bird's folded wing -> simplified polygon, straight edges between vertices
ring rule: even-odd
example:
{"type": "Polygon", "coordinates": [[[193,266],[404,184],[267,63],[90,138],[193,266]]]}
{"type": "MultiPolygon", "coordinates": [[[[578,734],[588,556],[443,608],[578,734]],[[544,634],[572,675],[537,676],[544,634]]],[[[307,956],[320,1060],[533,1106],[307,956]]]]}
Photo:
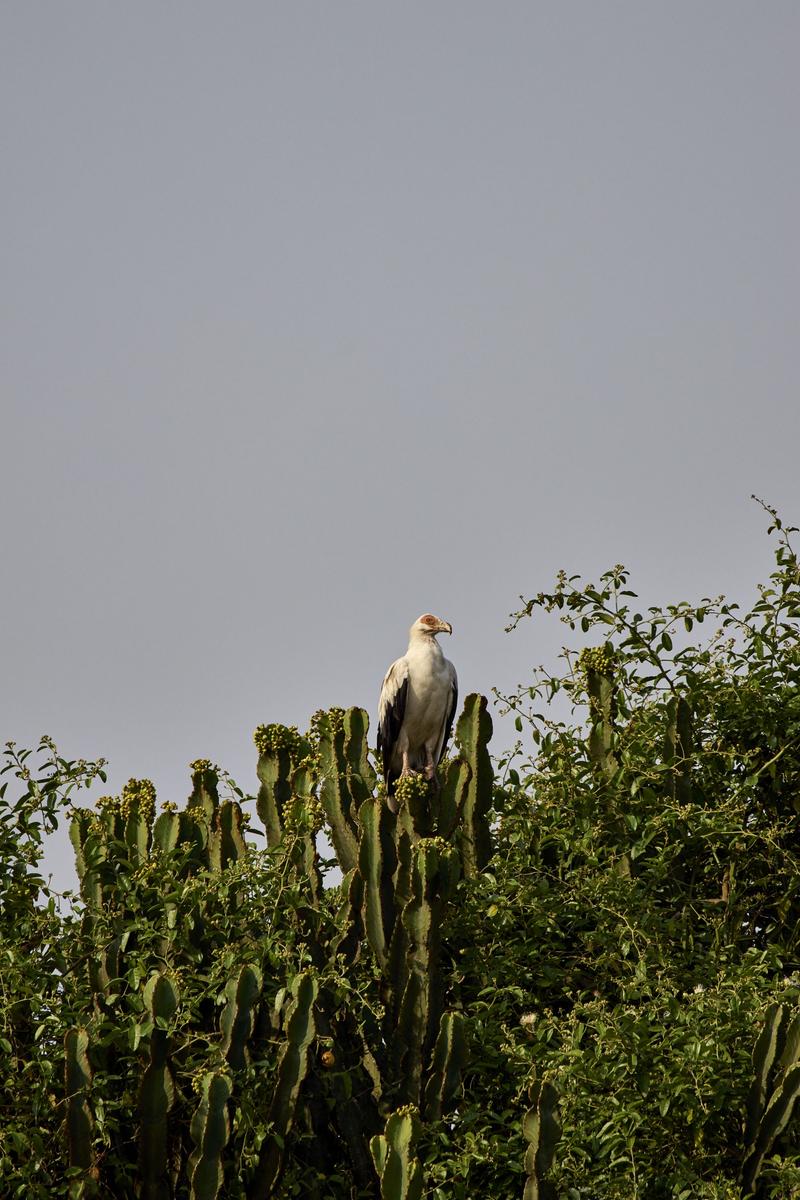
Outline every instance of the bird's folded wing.
{"type": "Polygon", "coordinates": [[[394,662],[389,668],[384,679],[379,700],[379,719],[377,739],[377,746],[382,758],[385,774],[388,770],[393,751],[399,735],[405,713],[408,684],[408,663],[405,656],[394,662]]]}
{"type": "Polygon", "coordinates": [[[448,661],[450,677],[450,691],[446,714],[442,729],[442,736],[437,745],[436,762],[440,761],[445,751],[451,735],[458,701],[458,683],[457,674],[453,664],[448,661]]]}

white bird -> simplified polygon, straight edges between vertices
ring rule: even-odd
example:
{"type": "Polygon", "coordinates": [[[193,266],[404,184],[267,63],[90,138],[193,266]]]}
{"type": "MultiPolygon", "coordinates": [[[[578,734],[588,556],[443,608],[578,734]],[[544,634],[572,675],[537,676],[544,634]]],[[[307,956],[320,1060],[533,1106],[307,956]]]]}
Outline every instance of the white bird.
{"type": "Polygon", "coordinates": [[[443,631],[452,634],[452,625],[429,613],[419,617],[410,628],[408,651],[390,666],[384,679],[380,695],[377,746],[381,755],[391,811],[397,811],[393,797],[396,779],[420,769],[428,780],[435,780],[437,766],[442,756],[451,732],[457,704],[458,685],[455,667],[444,656],[435,636],[443,631]]]}

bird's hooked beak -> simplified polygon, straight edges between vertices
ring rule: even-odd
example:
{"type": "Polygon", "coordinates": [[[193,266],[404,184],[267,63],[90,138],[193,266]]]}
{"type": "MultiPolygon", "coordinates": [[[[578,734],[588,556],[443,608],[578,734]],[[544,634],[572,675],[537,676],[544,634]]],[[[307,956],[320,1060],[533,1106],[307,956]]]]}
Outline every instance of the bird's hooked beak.
{"type": "Polygon", "coordinates": [[[437,632],[445,632],[452,635],[452,628],[451,624],[445,621],[440,621],[437,628],[437,632]]]}

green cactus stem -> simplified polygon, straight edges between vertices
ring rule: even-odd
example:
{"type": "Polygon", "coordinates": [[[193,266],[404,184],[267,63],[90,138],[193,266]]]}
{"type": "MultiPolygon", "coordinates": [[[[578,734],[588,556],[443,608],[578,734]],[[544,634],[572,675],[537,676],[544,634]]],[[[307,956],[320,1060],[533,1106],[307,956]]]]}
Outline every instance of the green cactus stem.
{"type": "Polygon", "coordinates": [[[218,788],[219,776],[217,771],[209,760],[199,759],[190,764],[192,788],[187,804],[187,808],[200,810],[204,815],[206,824],[210,827],[219,803],[218,788]]]}
{"type": "Polygon", "coordinates": [[[767,1011],[764,1024],[755,1045],[753,1053],[754,1079],[747,1099],[745,1135],[746,1149],[741,1172],[742,1193],[747,1197],[754,1191],[765,1159],[790,1120],[800,1093],[800,1013],[791,1018],[784,1005],[772,1004],[767,1011]]]}
{"type": "Polygon", "coordinates": [[[359,849],[359,871],[364,883],[364,925],[370,943],[381,968],[385,965],[394,922],[394,901],[392,881],[397,862],[393,831],[394,820],[380,799],[368,798],[361,806],[359,817],[362,833],[359,849]]]}
{"type": "Polygon", "coordinates": [[[607,646],[588,648],[581,653],[581,665],[585,672],[591,723],[588,746],[590,759],[598,773],[608,779],[613,777],[618,767],[618,761],[614,752],[616,706],[613,651],[607,646]]]}
{"type": "Polygon", "coordinates": [[[484,869],[492,853],[489,813],[492,805],[493,771],[487,745],[492,735],[492,722],[486,698],[474,693],[466,697],[462,713],[457,723],[455,739],[462,756],[470,766],[471,773],[463,806],[461,842],[464,877],[474,878],[484,869]]]}
{"type": "Polygon", "coordinates": [[[401,921],[402,935],[391,948],[389,982],[395,1005],[399,1004],[396,1034],[393,1039],[392,1058],[394,1075],[403,1081],[404,1095],[416,1105],[420,1101],[423,1070],[438,1030],[443,1000],[443,986],[440,967],[441,923],[445,904],[450,899],[458,879],[459,865],[457,854],[442,838],[421,839],[413,849],[412,894],[402,913],[401,921]],[[406,953],[401,955],[401,945],[406,953]]]}
{"type": "Polygon", "coordinates": [[[73,1027],[67,1031],[64,1042],[65,1058],[65,1088],[66,1126],[70,1167],[83,1169],[88,1174],[92,1166],[92,1144],[93,1122],[87,1099],[92,1077],[92,1073],[88,1058],[89,1035],[84,1027],[73,1027]]]}
{"type": "Polygon", "coordinates": [[[166,1028],[174,1017],[179,1001],[175,980],[163,974],[151,976],[144,988],[144,1003],[153,1024],[150,1040],[150,1059],[142,1078],[138,1100],[139,1130],[139,1167],[143,1200],[170,1200],[172,1193],[168,1169],[168,1129],[167,1118],[175,1099],[175,1089],[169,1062],[169,1035],[166,1028]]]}
{"type": "Polygon", "coordinates": [[[223,1173],[222,1154],[229,1137],[230,1127],[227,1107],[232,1091],[232,1079],[222,1071],[212,1071],[205,1074],[200,1083],[200,1102],[192,1117],[190,1131],[196,1148],[189,1157],[188,1166],[191,1200],[215,1200],[223,1183],[223,1173]]]}
{"type": "Polygon", "coordinates": [[[259,968],[254,964],[248,964],[242,967],[237,978],[229,982],[225,989],[227,1000],[220,1017],[220,1028],[222,1036],[221,1051],[233,1070],[244,1068],[248,1061],[247,1044],[252,1034],[255,1022],[255,1010],[261,993],[262,977],[259,968]]]}
{"type": "Polygon", "coordinates": [[[309,1048],[315,1036],[314,1006],[318,992],[317,979],[309,973],[302,973],[295,978],[291,990],[293,1001],[286,1025],[286,1040],[279,1055],[276,1084],[267,1118],[267,1122],[272,1131],[262,1143],[254,1185],[251,1191],[251,1200],[265,1200],[273,1194],[283,1170],[286,1139],[292,1126],[300,1088],[308,1070],[309,1048]]]}
{"type": "Polygon", "coordinates": [[[254,740],[259,753],[257,772],[260,783],[256,804],[258,815],[265,828],[269,847],[273,848],[280,844],[283,830],[283,811],[292,794],[292,774],[299,762],[309,754],[310,746],[306,739],[302,738],[295,727],[288,727],[276,724],[259,725],[254,734],[254,740]]]}
{"type": "Polygon", "coordinates": [[[162,855],[167,855],[174,850],[178,842],[180,827],[180,821],[179,814],[171,809],[167,809],[159,814],[155,821],[153,826],[152,845],[155,850],[162,855]]]}
{"type": "Polygon", "coordinates": [[[555,1150],[561,1131],[557,1116],[558,1092],[551,1082],[545,1080],[534,1083],[531,1096],[532,1105],[523,1118],[523,1133],[528,1143],[525,1158],[527,1178],[522,1200],[555,1200],[555,1191],[553,1185],[545,1179],[552,1165],[555,1150]]]}
{"type": "Polygon", "coordinates": [[[366,713],[361,719],[352,715],[363,710],[350,710],[346,713],[337,708],[314,715],[313,731],[318,740],[320,775],[319,795],[330,827],[331,837],[343,874],[347,874],[357,865],[359,832],[356,817],[359,806],[371,792],[371,788],[360,772],[366,760],[366,751],[361,730],[366,728],[366,713]]]}
{"type": "Polygon", "coordinates": [[[380,1183],[381,1200],[420,1200],[422,1195],[423,1175],[421,1161],[412,1155],[420,1132],[420,1126],[416,1108],[412,1105],[407,1105],[393,1113],[388,1118],[384,1133],[371,1138],[370,1148],[380,1183]]]}
{"type": "Polygon", "coordinates": [[[665,738],[664,755],[665,762],[673,766],[674,772],[672,784],[673,796],[676,803],[683,804],[690,803],[692,794],[691,764],[693,745],[692,712],[687,700],[683,697],[672,696],[666,705],[667,725],[665,738]]]}
{"type": "Polygon", "coordinates": [[[442,1017],[432,1059],[430,1076],[425,1089],[425,1116],[427,1120],[439,1120],[458,1090],[467,1056],[466,1021],[462,1012],[446,1012],[442,1017]]]}

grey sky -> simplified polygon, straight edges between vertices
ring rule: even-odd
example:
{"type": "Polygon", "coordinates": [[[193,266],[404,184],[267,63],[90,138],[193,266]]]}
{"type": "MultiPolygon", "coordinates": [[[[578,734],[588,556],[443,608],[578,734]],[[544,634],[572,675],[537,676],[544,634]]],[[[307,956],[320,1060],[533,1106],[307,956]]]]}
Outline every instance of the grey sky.
{"type": "MultiPolygon", "coordinates": [[[[304,724],[314,709],[334,703],[374,707],[384,667],[404,649],[408,624],[428,608],[451,621],[462,692],[512,684],[554,651],[559,629],[531,623],[510,638],[502,629],[518,595],[547,587],[560,566],[590,574],[624,560],[650,603],[724,590],[742,598],[770,566],[763,516],[747,497],[755,490],[797,522],[800,159],[798,144],[800,6],[793,3],[254,3],[8,3],[0,14],[3,611],[0,734],[26,743],[49,731],[69,755],[107,755],[115,792],[131,774],[153,777],[162,800],[185,795],[188,761],[204,754],[253,787],[252,729],[260,720],[304,724]]],[[[64,846],[50,856],[60,884],[71,878],[64,846]]]]}

